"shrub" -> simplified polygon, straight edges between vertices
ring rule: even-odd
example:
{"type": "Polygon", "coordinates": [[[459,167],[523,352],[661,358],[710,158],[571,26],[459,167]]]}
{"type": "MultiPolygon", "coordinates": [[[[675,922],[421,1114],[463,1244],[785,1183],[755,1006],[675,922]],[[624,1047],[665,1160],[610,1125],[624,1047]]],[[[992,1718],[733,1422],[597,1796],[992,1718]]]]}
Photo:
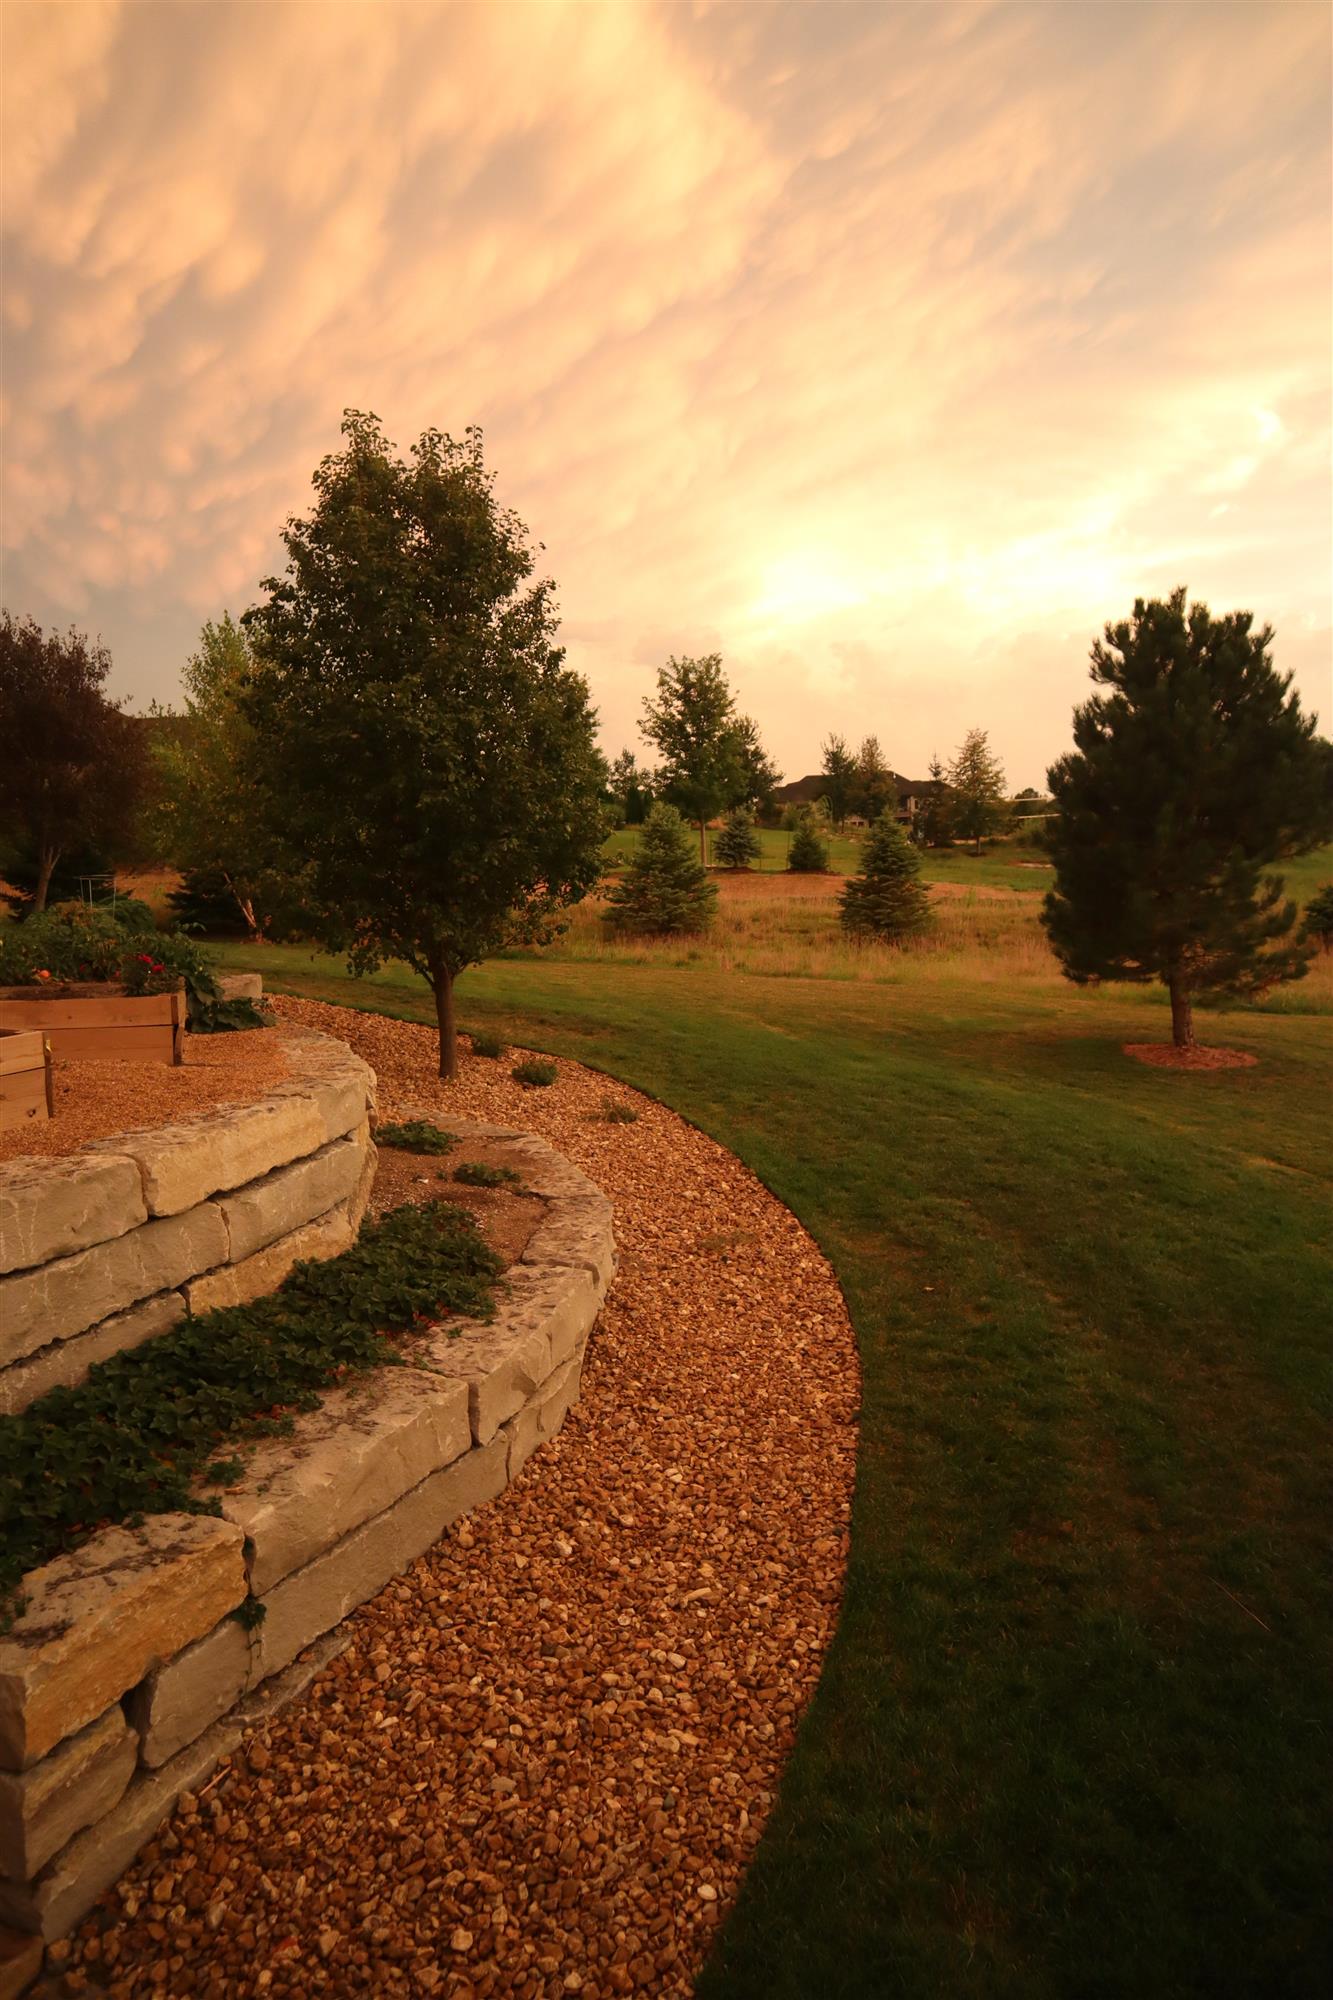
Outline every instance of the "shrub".
{"type": "MultiPolygon", "coordinates": [[[[357,1244],[332,1261],[299,1263],[275,1293],[192,1318],[155,1340],[95,1365],[83,1385],[52,1390],[18,1415],[0,1416],[0,1606],[11,1597],[24,1572],[79,1544],[100,1525],[165,1511],[218,1512],[218,1501],[198,1498],[192,1481],[216,1461],[220,1447],[290,1428],[290,1412],[315,1407],[320,1390],[359,1372],[402,1360],[385,1336],[447,1311],[488,1319],[502,1265],[465,1210],[438,1202],[402,1207],[364,1226],[357,1244]]],[[[217,1463],[224,1484],[233,1476],[228,1458],[217,1463]]]]}
{"type": "Polygon", "coordinates": [[[472,1052],[475,1056],[491,1059],[501,1059],[507,1051],[507,1046],[499,1035],[491,1031],[468,1031],[472,1052]]]}
{"type": "Polygon", "coordinates": [[[491,1165],[476,1161],[462,1162],[454,1170],[453,1179],[465,1185],[480,1188],[523,1187],[522,1175],[510,1167],[491,1165]]]}
{"type": "Polygon", "coordinates": [[[553,1062],[529,1058],[521,1061],[512,1068],[510,1073],[513,1080],[527,1087],[548,1087],[558,1080],[558,1068],[553,1062]]]}
{"type": "Polygon", "coordinates": [[[195,1033],[264,1026],[268,1017],[250,1000],[223,1000],[214,975],[196,944],[183,934],[155,931],[147,907],[128,897],[115,905],[65,902],[0,929],[0,984],[30,984],[45,976],[58,983],[116,982],[134,996],[172,990],[183,980],[187,999],[188,1026],[195,1033]]]}
{"type": "Polygon", "coordinates": [[[1333,950],[1333,882],[1321,885],[1305,908],[1303,927],[1306,936],[1315,940],[1326,951],[1333,950]]]}
{"type": "Polygon", "coordinates": [[[901,827],[887,812],[873,826],[863,849],[861,874],[844,885],[840,900],[841,924],[849,934],[893,943],[923,927],[929,918],[928,896],[919,879],[920,858],[901,827]]]}
{"type": "Polygon", "coordinates": [[[375,1128],[374,1137],[376,1144],[427,1154],[439,1155],[449,1153],[457,1143],[457,1138],[429,1121],[411,1120],[403,1122],[383,1124],[375,1128]]]}
{"type": "Polygon", "coordinates": [[[788,853],[787,868],[789,872],[821,873],[829,871],[829,849],[819,835],[812,817],[807,813],[798,822],[788,853]]]}
{"type": "Polygon", "coordinates": [[[715,909],[717,892],[694,853],[689,836],[675,807],[658,803],[649,813],[638,845],[621,879],[608,891],[606,921],[613,929],[641,935],[670,935],[705,930],[715,909]]]}
{"type": "Polygon", "coordinates": [[[625,1124],[638,1121],[639,1113],[633,1106],[622,1100],[607,1097],[602,1100],[601,1115],[606,1122],[617,1124],[625,1124]]]}
{"type": "Polygon", "coordinates": [[[761,844],[755,832],[752,816],[743,808],[738,808],[727,815],[716,841],[714,851],[719,864],[733,870],[745,869],[761,855],[761,844]]]}

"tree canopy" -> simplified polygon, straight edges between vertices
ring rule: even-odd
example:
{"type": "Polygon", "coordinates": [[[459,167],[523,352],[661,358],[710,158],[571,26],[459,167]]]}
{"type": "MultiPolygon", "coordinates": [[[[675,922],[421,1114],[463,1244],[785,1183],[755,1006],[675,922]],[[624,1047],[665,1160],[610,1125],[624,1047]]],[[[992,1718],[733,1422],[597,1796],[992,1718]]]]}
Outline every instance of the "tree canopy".
{"type": "Polygon", "coordinates": [[[658,674],[657,700],[644,699],[642,732],[662,756],[659,784],[663,796],[698,827],[701,860],[707,862],[706,829],[709,819],[737,804],[764,805],[771,797],[778,775],[764,753],[754,721],[739,714],[718,653],[697,658],[672,656],[658,674]]]}
{"type": "Polygon", "coordinates": [[[843,737],[832,734],[823,742],[820,775],[823,780],[823,796],[827,799],[830,817],[834,826],[841,828],[855,800],[858,775],[857,761],[850,751],[843,737]]]}
{"type": "Polygon", "coordinates": [[[33,866],[33,910],[45,909],[52,878],[63,856],[75,849],[116,850],[131,835],[143,797],[145,774],[144,722],[127,714],[104,693],[111,662],[106,646],[75,631],[45,634],[32,618],[16,619],[7,610],[0,614],[0,818],[6,837],[33,866]]]}
{"type": "Polygon", "coordinates": [[[1272,628],[1256,630],[1247,610],[1215,618],[1202,602],[1188,606],[1183,586],[1164,600],[1136,600],[1131,620],[1109,625],[1092,649],[1091,679],[1101,691],[1074,712],[1074,748],[1047,775],[1056,815],[1045,828],[1056,881],[1044,904],[1044,923],[1066,975],[1078,983],[1098,979],[1162,982],[1171,994],[1174,1041],[1183,1048],[1193,1045],[1193,999],[1204,993],[1244,995],[1305,972],[1312,940],[1294,935],[1297,911],[1270,865],[1312,849],[1333,837],[1333,752],[1269,658],[1272,628]]]}
{"type": "Polygon", "coordinates": [[[978,853],[982,839],[999,830],[1007,817],[1004,770],[990,749],[986,730],[975,728],[968,731],[948,772],[948,781],[954,797],[954,825],[958,836],[972,840],[978,853]]]}
{"type": "Polygon", "coordinates": [[[439,1024],[441,1075],[456,1073],[453,985],[458,973],[510,942],[542,938],[599,877],[605,764],[596,748],[586,683],[563,665],[551,580],[533,580],[534,554],[518,517],[499,507],[475,427],[460,442],[430,428],[401,460],[373,416],[350,410],[343,420],[344,449],[325,458],[314,477],[315,503],[308,518],[288,520],[286,574],[265,580],[266,600],[243,619],[256,656],[243,705],[262,747],[267,788],[279,831],[309,861],[311,892],[324,942],[348,950],[353,970],[369,971],[389,957],[401,957],[432,984],[439,1024]]]}

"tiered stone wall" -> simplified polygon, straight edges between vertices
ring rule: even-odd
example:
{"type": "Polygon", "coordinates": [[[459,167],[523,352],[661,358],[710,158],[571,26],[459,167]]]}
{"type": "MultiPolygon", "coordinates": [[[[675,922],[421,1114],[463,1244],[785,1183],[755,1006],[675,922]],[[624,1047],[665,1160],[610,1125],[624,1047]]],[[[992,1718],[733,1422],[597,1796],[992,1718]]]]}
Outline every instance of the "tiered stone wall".
{"type": "Polygon", "coordinates": [[[305,1031],[283,1030],[290,1077],[254,1103],[227,1107],[172,1125],[96,1143],[77,1156],[17,1159],[0,1167],[0,1414],[18,1412],[54,1386],[79,1383],[93,1363],[167,1331],[186,1314],[256,1297],[274,1288],[298,1259],[334,1255],[354,1240],[372,1180],[375,1156],[368,1125],[376,1091],[374,1073],[341,1042],[305,1031]]]}
{"type": "Polygon", "coordinates": [[[546,1212],[508,1276],[494,1321],[453,1321],[427,1331],[410,1362],[329,1394],[319,1409],[297,1418],[294,1436],[261,1442],[222,1501],[223,1519],[163,1514],[137,1529],[112,1528],[25,1578],[26,1609],[0,1642],[0,1923],[52,1940],[76,1923],[187,1791],[196,1789],[252,1722],[304,1687],[338,1646],[337,1623],[428,1549],[460,1515],[496,1496],[559,1425],[578,1394],[584,1348],[615,1266],[611,1205],[591,1181],[532,1136],[449,1121],[450,1129],[477,1139],[503,1139],[546,1212]]]}

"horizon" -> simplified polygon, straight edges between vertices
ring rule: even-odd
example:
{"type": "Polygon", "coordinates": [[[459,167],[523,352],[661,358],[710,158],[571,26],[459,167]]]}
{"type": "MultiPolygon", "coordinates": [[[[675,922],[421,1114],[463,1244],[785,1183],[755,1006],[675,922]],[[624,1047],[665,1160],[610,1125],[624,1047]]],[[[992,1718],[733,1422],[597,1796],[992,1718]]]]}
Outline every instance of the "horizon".
{"type": "Polygon", "coordinates": [[[1330,15],[1320,6],[595,7],[176,7],[4,8],[6,247],[5,605],[16,614],[101,635],[113,654],[112,691],[138,709],[173,701],[203,622],[252,603],[348,406],[376,409],[401,451],[426,427],[482,426],[501,502],[517,510],[557,582],[567,662],[590,681],[605,751],[644,754],[638,713],[668,655],[717,652],[786,782],[817,771],[824,736],[877,734],[889,765],[914,777],[984,727],[1016,793],[1062,753],[1102,626],[1181,582],[1217,614],[1244,608],[1275,628],[1274,660],[1328,729],[1333,600],[1330,452],[1330,15]]]}

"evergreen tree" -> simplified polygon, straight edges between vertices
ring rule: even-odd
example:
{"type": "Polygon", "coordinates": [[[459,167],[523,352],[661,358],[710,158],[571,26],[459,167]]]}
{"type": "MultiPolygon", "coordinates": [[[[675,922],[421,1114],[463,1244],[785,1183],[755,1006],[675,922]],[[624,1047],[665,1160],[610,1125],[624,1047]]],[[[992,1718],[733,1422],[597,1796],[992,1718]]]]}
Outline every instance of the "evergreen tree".
{"type": "Polygon", "coordinates": [[[829,870],[829,849],[819,835],[816,818],[807,812],[799,820],[789,848],[787,866],[788,872],[811,873],[823,873],[829,870]]]}
{"type": "Polygon", "coordinates": [[[982,839],[1001,829],[1007,816],[1005,775],[999,760],[990,752],[987,733],[979,728],[968,731],[949,771],[948,779],[956,801],[956,832],[963,838],[972,840],[979,855],[982,839]]]}
{"type": "Polygon", "coordinates": [[[253,663],[243,695],[276,831],[287,846],[308,857],[310,894],[322,942],[347,949],[357,973],[399,957],[428,980],[435,1000],[441,1075],[456,1074],[454,983],[460,972],[509,944],[542,941],[600,877],[606,777],[585,682],[563,665],[551,580],[533,580],[534,556],[523,524],[497,504],[478,429],[470,427],[463,443],[428,429],[403,462],[373,416],[349,410],[343,420],[344,449],[321,462],[311,517],[287,522],[287,573],[266,580],[266,600],[242,620],[253,644],[253,663]]]}
{"type": "Polygon", "coordinates": [[[1302,927],[1304,936],[1312,941],[1325,952],[1333,951],[1333,881],[1321,885],[1305,907],[1302,927]]]}
{"type": "Polygon", "coordinates": [[[737,807],[728,815],[715,842],[715,857],[722,866],[729,869],[745,869],[761,855],[761,844],[755,832],[752,817],[744,807],[737,807]]]}
{"type": "Polygon", "coordinates": [[[841,925],[852,935],[894,942],[924,927],[929,918],[928,896],[919,879],[920,861],[916,850],[891,813],[886,812],[875,822],[864,847],[861,874],[846,883],[840,896],[841,925]]]}
{"type": "Polygon", "coordinates": [[[665,935],[697,932],[706,928],[715,910],[717,891],[694,854],[680,813],[670,804],[658,803],[650,809],[637,847],[622,878],[608,891],[606,920],[613,929],[641,935],[665,935]]]}
{"type": "Polygon", "coordinates": [[[934,848],[947,848],[953,844],[957,828],[957,802],[951,790],[938,754],[932,756],[929,772],[932,789],[918,822],[922,844],[934,848]]]}
{"type": "Polygon", "coordinates": [[[759,738],[757,725],[751,717],[741,717],[736,728],[736,741],[743,786],[737,803],[748,807],[757,814],[771,810],[774,792],[783,775],[768,757],[759,738]]]}
{"type": "Polygon", "coordinates": [[[831,734],[824,742],[821,775],[824,780],[824,796],[827,800],[830,817],[835,827],[841,827],[852,805],[857,782],[857,762],[849,751],[845,739],[831,734]]]}
{"type": "Polygon", "coordinates": [[[1175,1045],[1194,1046],[1192,1003],[1199,994],[1248,995],[1307,971],[1313,940],[1293,935],[1297,913],[1269,865],[1315,848],[1333,836],[1333,753],[1269,659],[1271,627],[1254,632],[1248,611],[1215,618],[1180,587],[1166,600],[1136,601],[1131,621],[1108,626],[1092,650],[1091,680],[1103,690],[1074,712],[1075,748],[1047,774],[1057,815],[1046,824],[1056,883],[1044,902],[1043,921],[1067,976],[1079,984],[1093,980],[1160,981],[1170,992],[1175,1045]]]}
{"type": "Polygon", "coordinates": [[[895,811],[897,806],[897,794],[892,774],[884,759],[877,736],[871,734],[863,739],[856,758],[856,780],[854,790],[854,807],[873,825],[886,810],[895,811]]]}

